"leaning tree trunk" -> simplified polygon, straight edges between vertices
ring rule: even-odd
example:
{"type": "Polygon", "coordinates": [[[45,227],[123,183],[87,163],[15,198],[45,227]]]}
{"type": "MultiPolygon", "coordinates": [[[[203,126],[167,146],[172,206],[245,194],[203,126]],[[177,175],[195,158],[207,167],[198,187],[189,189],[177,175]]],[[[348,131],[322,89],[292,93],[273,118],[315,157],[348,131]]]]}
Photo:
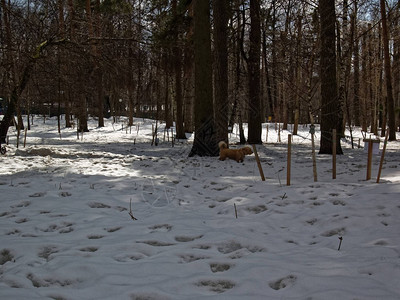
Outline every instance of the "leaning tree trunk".
{"type": "Polygon", "coordinates": [[[0,136],[1,142],[5,142],[9,127],[16,111],[20,96],[24,90],[28,82],[33,71],[34,66],[37,60],[40,56],[42,50],[49,45],[49,41],[45,41],[38,46],[35,53],[30,59],[25,67],[20,81],[17,86],[14,87],[11,93],[11,96],[9,101],[8,106],[1,123],[0,124],[0,136]]]}

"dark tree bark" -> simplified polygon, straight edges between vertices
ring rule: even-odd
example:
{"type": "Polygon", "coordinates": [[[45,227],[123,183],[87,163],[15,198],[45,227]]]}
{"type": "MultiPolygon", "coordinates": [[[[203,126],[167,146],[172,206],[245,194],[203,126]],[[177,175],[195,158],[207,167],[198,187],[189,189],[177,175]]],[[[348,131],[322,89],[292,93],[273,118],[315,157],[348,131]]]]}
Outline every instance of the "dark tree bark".
{"type": "Polygon", "coordinates": [[[381,13],[382,21],[383,47],[384,45],[384,65],[386,81],[387,99],[388,122],[389,130],[389,141],[395,141],[396,139],[395,111],[394,106],[393,91],[392,87],[391,68],[389,48],[389,34],[387,26],[386,9],[384,0],[380,0],[381,13]]]}
{"type": "Polygon", "coordinates": [[[358,9],[357,4],[357,0],[354,3],[354,12],[352,17],[352,21],[354,30],[353,36],[357,38],[354,39],[353,56],[354,54],[354,78],[353,89],[354,97],[353,101],[354,119],[354,123],[357,127],[361,125],[360,116],[361,103],[360,102],[360,95],[359,91],[360,87],[359,76],[360,65],[359,52],[358,31],[357,18],[357,13],[358,9]]]}
{"type": "Polygon", "coordinates": [[[208,0],[194,1],[194,44],[195,78],[195,131],[194,143],[188,156],[200,155],[198,156],[217,156],[219,151],[217,145],[214,119],[212,82],[212,60],[211,49],[210,26],[210,4],[208,0]]]}
{"type": "Polygon", "coordinates": [[[261,124],[261,114],[260,91],[260,52],[261,40],[260,17],[260,0],[250,0],[250,16],[251,20],[250,39],[250,46],[248,62],[249,97],[248,114],[248,144],[262,144],[261,135],[262,131],[261,124]]]}
{"type": "MultiPolygon", "coordinates": [[[[175,94],[176,116],[176,139],[186,139],[184,128],[183,106],[182,87],[182,52],[179,40],[178,24],[174,28],[174,36],[175,42],[173,46],[174,72],[175,70],[175,94]]],[[[177,19],[177,0],[172,0],[172,8],[173,16],[177,19]]]]}
{"type": "MultiPolygon", "coordinates": [[[[332,130],[334,129],[339,130],[340,128],[339,120],[340,120],[339,114],[340,110],[338,101],[336,73],[335,30],[336,19],[335,8],[335,0],[320,0],[319,2],[321,47],[320,60],[321,94],[321,137],[319,154],[332,154],[333,139],[332,130]]],[[[336,154],[343,154],[340,142],[340,135],[337,133],[336,146],[336,154]]]]}
{"type": "Polygon", "coordinates": [[[214,70],[214,75],[215,117],[217,141],[223,141],[228,142],[228,56],[227,33],[228,11],[228,0],[213,0],[214,26],[214,55],[215,59],[214,70]]]}

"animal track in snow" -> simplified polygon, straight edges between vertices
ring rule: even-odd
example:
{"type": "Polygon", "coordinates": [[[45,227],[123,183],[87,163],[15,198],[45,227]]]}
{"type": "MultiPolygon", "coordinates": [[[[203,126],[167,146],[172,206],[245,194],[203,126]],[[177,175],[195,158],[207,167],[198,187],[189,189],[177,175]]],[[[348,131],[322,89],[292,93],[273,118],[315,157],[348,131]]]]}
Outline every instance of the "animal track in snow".
{"type": "Polygon", "coordinates": [[[321,234],[321,236],[328,237],[330,237],[336,235],[343,235],[345,232],[345,228],[336,228],[338,229],[333,229],[325,232],[321,234]]]}
{"type": "Polygon", "coordinates": [[[53,232],[57,231],[60,233],[68,233],[73,231],[74,230],[72,226],[75,224],[68,222],[63,222],[63,223],[59,225],[55,224],[51,224],[46,228],[39,228],[37,229],[43,232],[53,232]]]}
{"type": "Polygon", "coordinates": [[[100,248],[92,246],[87,246],[89,247],[86,247],[79,249],[80,251],[85,252],[95,252],[100,248]]]}
{"type": "Polygon", "coordinates": [[[74,280],[64,279],[63,280],[54,278],[40,278],[31,273],[27,274],[27,278],[31,281],[33,286],[38,288],[41,287],[59,286],[63,287],[65,286],[69,286],[79,282],[78,280],[74,280]]]}
{"type": "Polygon", "coordinates": [[[14,255],[12,254],[11,250],[7,249],[2,249],[0,252],[0,265],[2,265],[9,261],[12,261],[14,259],[14,255]]]}
{"type": "Polygon", "coordinates": [[[290,285],[293,285],[297,279],[298,278],[294,275],[289,275],[285,277],[273,282],[270,282],[269,285],[272,289],[277,290],[279,290],[285,288],[290,285]]]}
{"type": "Polygon", "coordinates": [[[246,210],[255,214],[258,214],[267,210],[267,207],[264,205],[257,205],[259,206],[246,207],[246,210]]]}
{"type": "Polygon", "coordinates": [[[55,246],[44,246],[40,251],[38,254],[38,257],[46,259],[46,261],[48,261],[50,260],[50,256],[55,253],[59,252],[58,248],[55,246]]]}
{"type": "Polygon", "coordinates": [[[191,254],[183,254],[178,256],[181,258],[181,263],[189,263],[195,261],[204,259],[208,259],[210,257],[204,256],[199,256],[191,254]]]}
{"type": "Polygon", "coordinates": [[[46,195],[46,192],[39,192],[29,195],[29,197],[42,197],[46,195]]]}
{"type": "Polygon", "coordinates": [[[86,237],[89,239],[100,239],[104,237],[103,235],[90,235],[86,237]]]}
{"type": "Polygon", "coordinates": [[[20,208],[29,206],[31,203],[30,201],[24,201],[16,205],[10,207],[13,208],[20,208]]]}
{"type": "Polygon", "coordinates": [[[110,233],[115,232],[121,229],[123,227],[113,227],[109,228],[105,228],[103,229],[110,233]]]}
{"type": "Polygon", "coordinates": [[[172,227],[172,225],[166,224],[158,224],[160,225],[155,225],[148,228],[153,231],[150,232],[167,232],[171,231],[172,227]]]}
{"type": "Polygon", "coordinates": [[[198,235],[200,236],[177,236],[175,237],[175,241],[180,242],[190,242],[203,237],[203,235],[198,235]]]}
{"type": "Polygon", "coordinates": [[[223,263],[211,263],[210,266],[211,271],[214,273],[220,272],[224,272],[230,269],[232,266],[231,264],[223,263]]]}
{"type": "Polygon", "coordinates": [[[148,257],[142,254],[125,254],[127,255],[122,255],[114,257],[114,260],[120,262],[136,261],[148,257]]]}
{"type": "Polygon", "coordinates": [[[111,206],[109,206],[109,205],[98,202],[92,202],[87,205],[91,208],[111,208],[111,206]]]}
{"type": "Polygon", "coordinates": [[[131,300],[170,300],[170,298],[154,293],[141,293],[139,294],[131,294],[130,297],[131,300]]]}
{"type": "Polygon", "coordinates": [[[337,205],[346,206],[346,202],[345,202],[341,200],[332,200],[330,201],[333,205],[337,205]]]}
{"type": "Polygon", "coordinates": [[[159,241],[153,240],[148,240],[146,241],[137,241],[137,243],[141,243],[146,244],[152,246],[163,247],[168,246],[172,246],[176,244],[159,241]]]}
{"type": "Polygon", "coordinates": [[[246,249],[252,253],[261,252],[265,251],[265,249],[261,247],[255,246],[243,246],[239,243],[234,241],[231,241],[221,245],[217,248],[220,253],[227,254],[231,253],[244,248],[245,249],[246,249]]]}
{"type": "Polygon", "coordinates": [[[195,285],[202,287],[206,287],[211,291],[218,293],[222,293],[228,290],[233,288],[235,285],[235,283],[229,280],[201,280],[195,285]]]}
{"type": "Polygon", "coordinates": [[[21,218],[17,220],[14,222],[18,224],[24,223],[29,221],[29,219],[27,218],[21,218]]]}

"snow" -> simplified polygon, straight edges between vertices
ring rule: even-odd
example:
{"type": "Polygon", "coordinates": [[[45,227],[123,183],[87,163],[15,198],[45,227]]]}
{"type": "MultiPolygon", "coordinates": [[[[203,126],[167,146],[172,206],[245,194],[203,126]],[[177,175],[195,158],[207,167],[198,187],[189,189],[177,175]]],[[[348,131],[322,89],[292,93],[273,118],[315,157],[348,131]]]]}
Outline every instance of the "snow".
{"type": "MultiPolygon", "coordinates": [[[[63,128],[59,137],[56,119],[46,119],[36,116],[23,148],[23,138],[17,150],[15,130],[11,128],[7,155],[0,156],[0,299],[323,299],[400,299],[400,142],[388,142],[380,183],[375,183],[381,155],[373,155],[371,180],[366,180],[367,153],[361,148],[352,149],[349,142],[343,141],[344,155],[337,156],[337,176],[332,180],[332,156],[317,155],[318,182],[313,181],[311,150],[311,138],[308,127],[300,127],[299,135],[292,137],[291,186],[286,185],[288,131],[282,131],[280,143],[273,123],[268,125],[268,143],[256,146],[266,180],[262,182],[254,155],[247,156],[242,164],[231,160],[219,161],[217,157],[188,157],[193,137],[173,144],[163,135],[164,124],[160,125],[159,146],[151,146],[152,120],[136,119],[132,130],[108,119],[104,128],[96,128],[96,120],[90,119],[89,132],[77,139],[76,130],[63,128]]],[[[231,144],[239,141],[235,131],[230,136],[231,144]]],[[[320,131],[316,127],[316,144],[318,148],[320,131]]],[[[360,130],[355,127],[354,136],[362,137],[360,130]]],[[[263,140],[267,133],[264,123],[263,140]]]]}

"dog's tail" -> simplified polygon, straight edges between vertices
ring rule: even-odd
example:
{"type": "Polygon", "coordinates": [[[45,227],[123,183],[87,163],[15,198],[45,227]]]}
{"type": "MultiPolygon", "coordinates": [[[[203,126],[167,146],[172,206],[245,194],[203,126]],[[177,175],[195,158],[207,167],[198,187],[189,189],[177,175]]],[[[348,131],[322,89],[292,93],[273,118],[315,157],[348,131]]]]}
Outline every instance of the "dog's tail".
{"type": "Polygon", "coordinates": [[[228,144],[227,146],[226,142],[222,141],[221,140],[218,144],[219,149],[222,150],[223,149],[227,149],[228,148],[228,144]]]}

